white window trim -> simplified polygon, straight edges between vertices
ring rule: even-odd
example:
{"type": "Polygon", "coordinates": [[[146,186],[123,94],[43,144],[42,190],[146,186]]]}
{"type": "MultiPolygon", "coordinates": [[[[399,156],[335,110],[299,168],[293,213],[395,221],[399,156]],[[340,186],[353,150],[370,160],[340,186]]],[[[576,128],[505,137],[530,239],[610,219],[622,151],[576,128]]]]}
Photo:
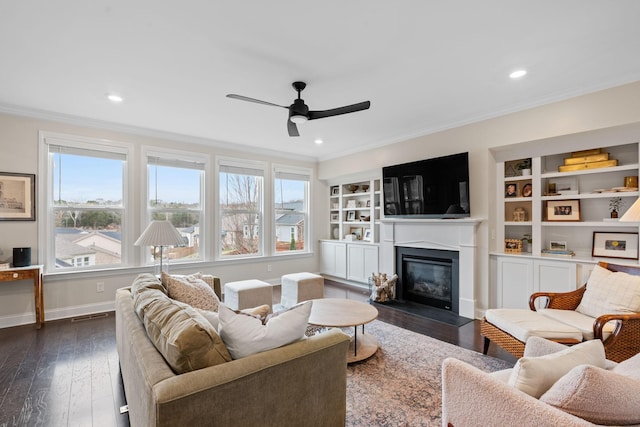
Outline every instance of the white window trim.
{"type": "MultiPolygon", "coordinates": [[[[149,189],[147,161],[149,157],[157,157],[174,158],[180,161],[201,163],[204,164],[204,177],[201,178],[201,184],[200,204],[201,208],[200,223],[200,239],[201,245],[199,249],[199,257],[188,262],[205,262],[207,259],[207,254],[211,253],[210,233],[207,231],[212,229],[213,216],[207,208],[207,198],[208,184],[211,167],[211,157],[209,154],[162,148],[147,146],[142,146],[140,164],[140,180],[142,184],[142,195],[140,203],[140,225],[136,235],[140,235],[146,228],[150,221],[150,213],[147,202],[150,196],[148,193],[149,189]]],[[[136,249],[136,265],[152,265],[144,263],[145,257],[144,252],[146,248],[141,247],[136,249]]],[[[187,263],[187,261],[175,261],[171,264],[178,264],[187,263]]]]}
{"type": "MultiPolygon", "coordinates": [[[[121,230],[122,239],[121,244],[121,265],[103,268],[99,270],[108,270],[119,269],[133,265],[129,248],[133,245],[134,197],[133,192],[129,190],[132,186],[130,168],[135,160],[135,153],[132,144],[125,142],[87,137],[46,131],[39,131],[39,145],[38,214],[38,231],[39,235],[38,256],[39,262],[45,266],[45,273],[56,273],[55,264],[55,225],[51,222],[50,207],[53,201],[49,199],[53,192],[53,170],[50,166],[48,145],[58,145],[76,148],[83,148],[123,154],[127,157],[123,169],[123,226],[121,230]]],[[[81,271],[86,271],[81,269],[73,269],[64,272],[67,273],[81,271]]]]}
{"type": "Polygon", "coordinates": [[[264,161],[247,160],[224,156],[216,156],[215,165],[215,172],[213,176],[214,182],[214,198],[213,203],[215,214],[211,216],[215,217],[213,246],[214,245],[214,260],[225,262],[242,259],[253,258],[263,258],[266,256],[265,249],[265,241],[269,236],[265,229],[265,225],[270,223],[271,214],[266,207],[266,200],[270,200],[272,196],[266,183],[270,181],[268,163],[264,161]],[[263,171],[263,184],[261,206],[262,217],[258,225],[261,235],[259,248],[257,254],[238,255],[231,257],[223,257],[221,252],[220,237],[222,233],[222,217],[219,173],[222,166],[228,166],[240,168],[249,168],[263,171]]]}
{"type": "Polygon", "coordinates": [[[270,224],[269,230],[273,244],[270,246],[269,250],[273,256],[291,256],[309,253],[313,252],[311,241],[314,234],[312,228],[313,221],[312,216],[312,199],[314,196],[313,186],[314,178],[314,171],[312,168],[292,167],[291,165],[279,164],[273,163],[271,171],[271,196],[270,200],[271,206],[270,210],[272,217],[270,224]],[[276,177],[277,173],[289,173],[299,175],[304,175],[309,177],[307,188],[307,193],[305,196],[306,204],[305,208],[306,212],[305,236],[305,249],[301,251],[291,251],[277,252],[275,246],[276,225],[274,216],[276,204],[274,190],[276,177]]]}

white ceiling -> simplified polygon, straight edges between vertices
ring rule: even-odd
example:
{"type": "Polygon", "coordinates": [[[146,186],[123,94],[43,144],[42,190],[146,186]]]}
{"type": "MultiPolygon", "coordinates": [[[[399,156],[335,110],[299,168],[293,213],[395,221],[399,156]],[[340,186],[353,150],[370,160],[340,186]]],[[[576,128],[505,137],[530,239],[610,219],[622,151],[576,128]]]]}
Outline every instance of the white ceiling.
{"type": "Polygon", "coordinates": [[[0,1],[0,111],[51,117],[50,111],[68,120],[83,119],[176,134],[198,141],[215,144],[238,144],[321,160],[382,145],[640,79],[640,0],[482,0],[437,1],[329,0],[322,1],[280,0],[265,1],[53,0],[0,1]],[[300,138],[289,138],[286,128],[287,110],[226,98],[229,92],[288,106],[297,95],[290,84],[298,79],[308,83],[302,97],[312,110],[321,110],[371,100],[370,110],[299,124],[300,138]],[[530,73],[520,81],[509,80],[509,72],[524,67],[530,73]],[[109,91],[123,95],[125,102],[115,106],[104,98],[109,91]],[[325,140],[322,145],[313,144],[316,137],[325,140]]]}

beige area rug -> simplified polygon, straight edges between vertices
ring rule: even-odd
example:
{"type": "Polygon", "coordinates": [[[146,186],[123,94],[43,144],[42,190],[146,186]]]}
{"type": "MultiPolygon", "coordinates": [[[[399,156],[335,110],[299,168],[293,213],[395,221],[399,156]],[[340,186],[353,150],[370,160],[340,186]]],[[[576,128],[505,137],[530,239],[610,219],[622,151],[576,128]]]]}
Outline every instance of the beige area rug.
{"type": "Polygon", "coordinates": [[[441,365],[445,358],[452,357],[465,361],[482,370],[489,372],[511,367],[510,363],[459,347],[376,320],[365,326],[365,332],[376,337],[379,343],[379,350],[369,359],[348,365],[347,396],[347,410],[346,425],[350,427],[391,426],[441,426],[441,365]]]}

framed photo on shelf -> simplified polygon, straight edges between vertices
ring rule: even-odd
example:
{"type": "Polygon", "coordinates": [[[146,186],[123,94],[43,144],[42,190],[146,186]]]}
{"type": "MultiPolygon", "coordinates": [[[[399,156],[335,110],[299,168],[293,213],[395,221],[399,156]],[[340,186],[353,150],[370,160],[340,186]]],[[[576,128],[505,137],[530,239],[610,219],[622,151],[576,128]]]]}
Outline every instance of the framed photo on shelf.
{"type": "Polygon", "coordinates": [[[505,185],[505,197],[516,197],[518,196],[517,185],[516,183],[509,183],[505,185]]]}
{"type": "Polygon", "coordinates": [[[35,221],[35,174],[5,173],[0,171],[0,221],[35,221]]]}
{"type": "Polygon", "coordinates": [[[564,221],[568,222],[573,221],[581,221],[580,200],[550,200],[546,202],[546,221],[564,221]]]}
{"type": "Polygon", "coordinates": [[[576,176],[571,178],[564,178],[556,179],[550,182],[550,184],[555,184],[555,194],[568,195],[574,195],[579,194],[578,183],[576,176]]]}
{"type": "Polygon", "coordinates": [[[522,188],[521,192],[521,196],[524,197],[532,197],[532,184],[530,183],[526,183],[522,188]]]}
{"type": "Polygon", "coordinates": [[[507,253],[521,253],[522,251],[522,241],[518,239],[505,239],[504,242],[504,252],[507,253]]]}
{"type": "Polygon", "coordinates": [[[355,221],[356,219],[356,212],[354,211],[348,211],[347,213],[346,220],[349,221],[355,221]]]}
{"type": "Polygon", "coordinates": [[[331,188],[331,195],[334,196],[338,196],[339,194],[339,187],[337,186],[331,188]]]}
{"type": "Polygon", "coordinates": [[[626,259],[638,259],[638,233],[599,232],[593,231],[593,237],[592,256],[595,257],[621,258],[626,259]]]}
{"type": "Polygon", "coordinates": [[[566,241],[550,241],[549,244],[549,249],[554,250],[568,250],[566,241]]]}
{"type": "Polygon", "coordinates": [[[351,227],[350,230],[350,234],[354,235],[355,236],[357,240],[362,240],[363,234],[363,228],[359,227],[351,227]]]}
{"type": "Polygon", "coordinates": [[[369,241],[369,243],[372,239],[372,233],[371,229],[365,229],[364,232],[363,241],[369,241]]]}
{"type": "Polygon", "coordinates": [[[335,222],[339,221],[339,214],[337,213],[331,213],[330,216],[330,220],[331,222],[335,222]]]}

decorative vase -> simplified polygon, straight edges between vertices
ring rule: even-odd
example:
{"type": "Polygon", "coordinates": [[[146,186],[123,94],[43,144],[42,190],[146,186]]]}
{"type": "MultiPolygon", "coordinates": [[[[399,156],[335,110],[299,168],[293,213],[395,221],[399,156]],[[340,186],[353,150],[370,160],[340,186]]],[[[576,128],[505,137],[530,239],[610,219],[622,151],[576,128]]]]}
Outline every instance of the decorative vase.
{"type": "Polygon", "coordinates": [[[618,218],[618,214],[617,210],[612,210],[614,211],[611,211],[610,217],[613,218],[618,218]]]}
{"type": "Polygon", "coordinates": [[[531,174],[531,169],[522,169],[521,172],[522,172],[522,176],[530,176],[531,174]]]}

